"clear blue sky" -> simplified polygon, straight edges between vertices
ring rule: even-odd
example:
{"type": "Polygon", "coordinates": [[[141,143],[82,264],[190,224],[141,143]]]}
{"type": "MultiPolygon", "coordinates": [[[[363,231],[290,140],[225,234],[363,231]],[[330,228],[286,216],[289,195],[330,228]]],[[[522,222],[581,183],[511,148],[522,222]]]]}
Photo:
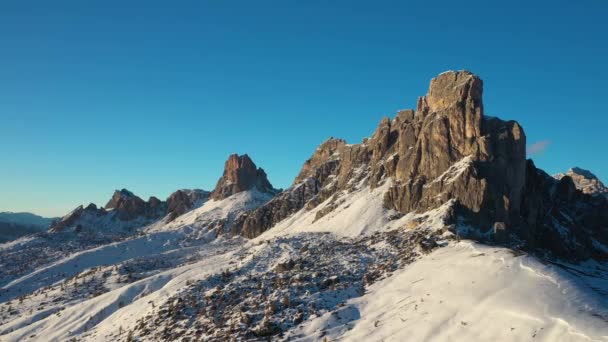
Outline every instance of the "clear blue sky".
{"type": "Polygon", "coordinates": [[[576,165],[593,170],[602,180],[608,180],[607,142],[608,130],[608,0],[563,1],[431,1],[276,1],[1,1],[0,10],[0,211],[30,211],[45,215],[62,215],[81,203],[105,204],[114,189],[126,187],[145,199],[152,194],[164,198],[177,188],[213,188],[229,153],[247,153],[266,170],[274,186],[287,187],[316,146],[331,135],[356,142],[371,134],[383,116],[393,116],[398,109],[415,107],[417,97],[425,93],[432,76],[449,69],[469,69],[484,78],[486,114],[519,121],[525,128],[529,143],[549,141],[544,151],[533,156],[537,164],[552,174],[576,165]]]}

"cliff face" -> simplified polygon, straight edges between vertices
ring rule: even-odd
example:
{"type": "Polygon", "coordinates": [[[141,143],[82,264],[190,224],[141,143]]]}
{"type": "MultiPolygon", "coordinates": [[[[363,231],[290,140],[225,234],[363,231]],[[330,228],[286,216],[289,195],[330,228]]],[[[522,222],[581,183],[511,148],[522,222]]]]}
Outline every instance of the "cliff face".
{"type": "Polygon", "coordinates": [[[451,199],[455,199],[481,224],[490,225],[496,222],[517,224],[522,191],[525,183],[525,135],[522,128],[515,122],[483,117],[482,80],[468,72],[447,72],[432,80],[428,94],[418,100],[418,110],[402,112],[393,122],[386,122],[384,131],[382,125],[377,131],[373,139],[379,140],[383,131],[389,132],[388,145],[375,144],[380,166],[372,178],[378,179],[387,174],[398,182],[386,195],[386,206],[402,212],[429,210],[451,199]],[[390,133],[396,136],[395,142],[391,145],[390,133]],[[387,162],[388,156],[393,158],[387,162]]]}
{"type": "MultiPolygon", "coordinates": [[[[549,248],[561,254],[576,254],[587,247],[593,249],[593,241],[588,239],[557,250],[554,243],[546,243],[541,236],[549,229],[556,231],[552,216],[537,217],[545,206],[549,207],[555,199],[549,195],[555,185],[549,181],[539,189],[536,180],[540,171],[526,161],[526,137],[523,129],[517,122],[484,116],[483,103],[483,83],[480,78],[467,71],[451,71],[442,74],[432,80],[427,95],[419,98],[416,110],[401,110],[394,119],[384,118],[372,136],[361,143],[350,145],[342,140],[332,138],[321,144],[303,166],[293,185],[265,205],[238,218],[235,230],[247,237],[257,236],[291,214],[303,208],[311,209],[340,191],[348,190],[361,183],[374,189],[390,179],[391,185],[385,196],[384,206],[403,213],[428,211],[452,200],[458,217],[477,228],[473,235],[479,238],[493,238],[501,243],[510,237],[518,236],[526,239],[531,248],[549,248]]],[[[601,212],[602,203],[587,206],[585,215],[571,214],[572,222],[563,222],[568,231],[578,231],[579,226],[588,225],[588,236],[603,240],[608,224],[601,212]]],[[[568,212],[577,205],[562,208],[568,212]]],[[[573,240],[582,235],[572,233],[573,240]]],[[[571,201],[581,200],[578,194],[571,201]]]]}
{"type": "Polygon", "coordinates": [[[252,236],[270,226],[290,213],[304,206],[313,207],[333,195],[336,191],[347,189],[360,181],[367,182],[372,189],[389,177],[394,183],[385,196],[385,207],[402,212],[423,211],[437,207],[451,199],[456,199],[462,207],[467,209],[477,221],[486,223],[489,228],[495,221],[510,223],[518,222],[518,212],[525,180],[525,134],[516,122],[507,122],[493,118],[484,118],[482,97],[483,83],[477,76],[465,71],[443,73],[432,81],[427,95],[418,99],[418,109],[400,111],[394,119],[384,118],[370,139],[366,139],[360,144],[349,145],[341,139],[330,139],[322,144],[305,163],[292,188],[269,203],[270,207],[281,207],[280,211],[262,207],[248,218],[242,218],[245,236],[252,236]]]}

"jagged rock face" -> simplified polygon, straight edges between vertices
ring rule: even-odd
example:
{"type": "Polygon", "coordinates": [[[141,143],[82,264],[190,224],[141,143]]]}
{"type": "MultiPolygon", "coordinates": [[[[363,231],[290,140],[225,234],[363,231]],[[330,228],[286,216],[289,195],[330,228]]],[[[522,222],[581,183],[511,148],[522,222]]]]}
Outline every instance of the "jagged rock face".
{"type": "MultiPolygon", "coordinates": [[[[106,204],[105,209],[112,209],[116,211],[118,218],[125,221],[133,219],[140,216],[150,216],[154,214],[150,203],[146,202],[126,189],[116,190],[108,203],[106,204]]],[[[158,205],[157,200],[152,199],[153,204],[158,205]]]]}
{"type": "Polygon", "coordinates": [[[567,173],[563,174],[558,174],[554,177],[559,180],[568,175],[573,181],[577,189],[581,190],[583,193],[591,195],[600,195],[608,198],[608,188],[600,181],[598,177],[591,172],[581,168],[575,167],[570,169],[567,173]]]}
{"type": "Polygon", "coordinates": [[[99,225],[107,226],[109,222],[101,222],[109,215],[114,215],[110,217],[126,223],[137,220],[143,223],[148,223],[165,215],[167,211],[167,206],[165,202],[161,201],[157,197],[152,197],[146,202],[126,189],[116,190],[111,198],[107,203],[105,207],[98,207],[92,203],[85,207],[81,205],[58,221],[50,228],[49,232],[61,232],[72,227],[76,233],[85,228],[97,230],[99,225]]]}
{"type": "Polygon", "coordinates": [[[394,161],[384,167],[388,175],[398,181],[386,196],[386,206],[402,212],[429,210],[451,199],[456,199],[465,210],[480,223],[490,225],[495,222],[517,223],[522,190],[525,182],[525,135],[522,128],[514,121],[507,122],[494,118],[483,118],[482,82],[478,77],[468,72],[447,72],[432,80],[427,96],[420,98],[416,112],[405,112],[394,120],[391,128],[398,137],[392,152],[394,161]]]}
{"type": "MultiPolygon", "coordinates": [[[[361,144],[348,145],[345,141],[332,138],[321,144],[304,164],[292,187],[288,189],[260,208],[240,216],[235,225],[235,231],[247,237],[255,237],[302,208],[310,209],[344,191],[349,191],[363,183],[374,188],[391,178],[391,185],[385,196],[385,207],[404,213],[415,211],[421,212],[436,208],[449,201],[454,200],[455,217],[463,218],[478,229],[474,237],[486,239],[493,234],[495,242],[505,243],[515,236],[523,238],[530,249],[541,248],[570,259],[605,255],[596,242],[608,243],[608,207],[604,198],[588,196],[578,191],[570,177],[564,177],[559,183],[526,160],[526,136],[518,122],[483,116],[483,81],[468,71],[450,71],[442,74],[432,80],[427,96],[419,98],[417,109],[400,111],[394,119],[384,118],[370,139],[366,138],[361,144]]],[[[316,214],[324,215],[333,207],[330,203],[316,214]]]]}
{"type": "Polygon", "coordinates": [[[168,221],[172,221],[177,217],[191,210],[196,207],[201,205],[209,198],[210,192],[205,191],[196,189],[192,190],[185,189],[183,190],[179,190],[171,194],[167,200],[167,207],[168,221]]]}
{"type": "Polygon", "coordinates": [[[557,180],[535,167],[532,161],[528,161],[526,176],[526,186],[522,206],[522,216],[525,222],[520,233],[532,248],[541,248],[548,249],[562,257],[581,260],[589,257],[600,258],[606,258],[606,254],[598,246],[597,242],[608,245],[608,200],[602,196],[594,196],[584,193],[577,189],[574,180],[569,176],[564,176],[557,180]]]}
{"type": "Polygon", "coordinates": [[[293,186],[266,206],[259,208],[247,218],[242,218],[244,236],[255,236],[287,216],[282,213],[295,211],[305,206],[310,209],[327,199],[340,190],[347,190],[362,181],[375,188],[389,176],[395,182],[385,196],[385,206],[401,212],[424,211],[437,207],[451,199],[456,199],[465,213],[472,219],[490,228],[496,221],[509,225],[518,223],[521,197],[525,182],[525,135],[522,128],[514,121],[507,122],[494,118],[484,118],[482,97],[483,83],[477,76],[465,71],[444,73],[432,80],[428,94],[418,100],[418,109],[400,111],[393,120],[386,118],[381,121],[373,136],[360,144],[348,145],[345,141],[332,138],[322,144],[304,165],[293,186]],[[297,186],[308,179],[312,179],[307,197],[298,197],[297,186]],[[290,207],[288,211],[280,210],[279,214],[271,213],[273,207],[290,207]]]}
{"type": "Polygon", "coordinates": [[[268,202],[257,209],[242,214],[237,217],[233,224],[232,233],[242,235],[248,238],[253,238],[259,235],[273,226],[278,222],[298,211],[319,193],[320,183],[314,178],[310,177],[296,185],[282,192],[268,202]]]}
{"type": "Polygon", "coordinates": [[[106,214],[105,208],[97,208],[96,204],[90,203],[86,208],[81,205],[65,216],[60,220],[55,223],[49,230],[51,232],[60,232],[65,230],[66,228],[73,227],[77,230],[80,230],[78,223],[79,221],[84,215],[89,214],[93,216],[101,216],[106,214]]]}
{"type": "Polygon", "coordinates": [[[240,192],[255,189],[261,192],[267,192],[272,193],[276,192],[268,180],[265,172],[262,168],[258,168],[247,154],[240,156],[232,153],[226,162],[223,175],[219,180],[214,191],[212,192],[211,197],[216,200],[220,200],[240,192]]]}
{"type": "Polygon", "coordinates": [[[311,177],[322,181],[331,175],[335,174],[340,162],[339,158],[346,145],[346,140],[330,138],[318,147],[312,157],[305,162],[300,172],[294,181],[295,185],[311,177]]]}

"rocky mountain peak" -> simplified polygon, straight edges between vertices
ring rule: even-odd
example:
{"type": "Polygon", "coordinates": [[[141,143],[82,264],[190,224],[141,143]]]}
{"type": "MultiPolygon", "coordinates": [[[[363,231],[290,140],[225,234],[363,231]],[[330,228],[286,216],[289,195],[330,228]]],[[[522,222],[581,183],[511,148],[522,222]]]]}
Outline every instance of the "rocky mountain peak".
{"type": "Polygon", "coordinates": [[[127,220],[131,220],[139,216],[150,215],[150,204],[157,205],[155,198],[151,198],[151,203],[146,202],[125,188],[121,190],[115,190],[113,195],[104,208],[107,209],[112,209],[116,211],[118,218],[125,221],[127,220]]]}
{"type": "Polygon", "coordinates": [[[432,79],[430,85],[427,95],[423,97],[419,100],[418,111],[426,109],[430,112],[439,112],[454,107],[469,103],[476,107],[482,108],[482,102],[483,82],[479,77],[468,71],[447,71],[432,79]]]}
{"type": "Polygon", "coordinates": [[[268,180],[265,172],[262,168],[258,168],[252,160],[247,154],[242,155],[232,154],[225,163],[224,172],[222,176],[219,180],[211,196],[214,200],[221,200],[239,192],[255,189],[261,192],[276,192],[268,180]]]}
{"type": "Polygon", "coordinates": [[[120,204],[122,202],[131,198],[138,198],[138,197],[128,190],[123,188],[124,189],[119,190],[115,190],[112,197],[111,198],[107,203],[105,206],[106,209],[112,209],[117,208],[120,204]]]}
{"type": "MultiPolygon", "coordinates": [[[[466,233],[471,237],[487,238],[505,242],[507,236],[518,236],[532,248],[545,248],[559,255],[577,259],[598,253],[593,241],[608,242],[605,231],[608,226],[608,203],[603,196],[592,198],[576,190],[574,174],[559,182],[537,168],[526,157],[526,137],[523,129],[516,121],[507,121],[494,117],[484,117],[483,102],[483,81],[469,71],[447,71],[431,80],[428,93],[419,99],[417,109],[401,110],[393,119],[383,118],[371,137],[358,144],[347,144],[343,140],[331,138],[320,145],[304,164],[292,187],[254,211],[240,216],[235,225],[235,230],[247,237],[255,237],[300,209],[312,210],[324,202],[315,219],[323,217],[340,205],[341,195],[367,187],[374,189],[388,182],[389,186],[384,194],[384,207],[401,213],[424,212],[452,202],[454,217],[478,229],[466,233]]],[[[578,172],[588,177],[587,172],[578,172]]]]}
{"type": "Polygon", "coordinates": [[[573,167],[566,172],[555,175],[556,179],[560,180],[567,176],[567,177],[571,178],[576,188],[586,194],[593,195],[602,195],[608,198],[608,187],[605,186],[597,176],[590,171],[579,167],[573,167]]]}
{"type": "Polygon", "coordinates": [[[579,175],[584,177],[588,179],[598,179],[598,177],[590,171],[579,167],[574,167],[570,169],[569,169],[568,173],[573,174],[579,175]]]}

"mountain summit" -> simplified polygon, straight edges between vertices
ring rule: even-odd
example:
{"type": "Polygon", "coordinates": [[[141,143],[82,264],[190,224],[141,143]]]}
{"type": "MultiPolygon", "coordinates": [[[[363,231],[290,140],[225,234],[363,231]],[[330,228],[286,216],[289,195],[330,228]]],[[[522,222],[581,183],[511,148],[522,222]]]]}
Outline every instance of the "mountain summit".
{"type": "Polygon", "coordinates": [[[219,179],[211,197],[216,200],[220,200],[243,191],[258,189],[257,190],[264,193],[275,193],[276,191],[268,180],[265,172],[262,168],[258,168],[247,154],[242,155],[232,154],[225,163],[223,176],[219,179]]]}
{"type": "Polygon", "coordinates": [[[573,167],[566,172],[555,175],[555,179],[561,180],[565,176],[569,176],[573,181],[576,187],[584,193],[592,195],[602,195],[608,198],[608,187],[605,186],[597,176],[590,171],[577,167],[573,167]]]}
{"type": "Polygon", "coordinates": [[[570,177],[557,181],[535,166],[531,160],[526,160],[526,137],[523,129],[517,122],[484,116],[482,79],[468,71],[447,71],[432,79],[427,94],[419,98],[416,110],[401,110],[394,119],[384,118],[372,136],[359,144],[347,144],[344,140],[332,138],[320,145],[304,165],[293,186],[256,210],[239,217],[235,225],[247,238],[255,237],[301,209],[311,210],[323,205],[317,212],[315,220],[331,213],[344,201],[344,194],[362,187],[372,189],[383,188],[385,208],[403,214],[428,211],[446,205],[452,207],[451,225],[456,228],[458,222],[466,222],[471,229],[454,228],[459,235],[470,238],[504,243],[524,240],[529,249],[547,249],[561,256],[576,259],[605,255],[597,242],[608,243],[605,230],[608,225],[608,203],[576,191],[570,177]]]}

